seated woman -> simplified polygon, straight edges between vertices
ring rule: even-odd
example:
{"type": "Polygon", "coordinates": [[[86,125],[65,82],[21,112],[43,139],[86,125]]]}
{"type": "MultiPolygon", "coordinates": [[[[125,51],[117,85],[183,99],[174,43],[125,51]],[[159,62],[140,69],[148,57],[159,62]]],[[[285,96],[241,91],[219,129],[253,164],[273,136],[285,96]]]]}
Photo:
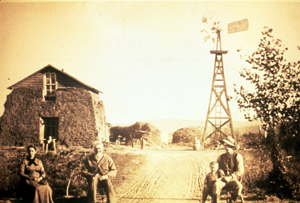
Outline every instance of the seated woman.
{"type": "Polygon", "coordinates": [[[21,165],[20,172],[20,173],[22,180],[22,186],[23,200],[27,202],[40,203],[53,203],[52,194],[52,190],[47,181],[45,178],[46,175],[44,169],[43,165],[41,160],[36,158],[35,156],[36,152],[36,147],[33,145],[28,145],[27,150],[28,156],[24,159],[21,165]]]}

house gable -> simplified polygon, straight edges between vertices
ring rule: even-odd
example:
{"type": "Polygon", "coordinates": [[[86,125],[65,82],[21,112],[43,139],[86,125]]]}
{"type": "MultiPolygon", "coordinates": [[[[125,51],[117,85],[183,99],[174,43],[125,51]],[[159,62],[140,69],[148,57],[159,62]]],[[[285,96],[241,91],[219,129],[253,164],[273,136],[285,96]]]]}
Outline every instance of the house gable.
{"type": "Polygon", "coordinates": [[[21,87],[35,86],[43,88],[44,84],[44,74],[47,73],[55,73],[56,77],[57,85],[56,89],[72,87],[77,88],[83,88],[96,94],[102,93],[102,92],[80,81],[74,77],[50,65],[48,65],[23,79],[20,81],[9,87],[7,88],[12,90],[21,87]]]}

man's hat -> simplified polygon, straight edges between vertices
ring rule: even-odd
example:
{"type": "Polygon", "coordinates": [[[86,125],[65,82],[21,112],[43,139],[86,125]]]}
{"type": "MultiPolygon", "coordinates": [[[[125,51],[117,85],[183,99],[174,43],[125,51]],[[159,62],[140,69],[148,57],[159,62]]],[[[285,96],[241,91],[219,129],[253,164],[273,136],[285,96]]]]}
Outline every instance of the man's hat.
{"type": "Polygon", "coordinates": [[[223,140],[220,141],[221,144],[224,144],[225,143],[230,146],[235,147],[235,143],[234,145],[235,141],[231,136],[227,136],[227,138],[223,140]]]}

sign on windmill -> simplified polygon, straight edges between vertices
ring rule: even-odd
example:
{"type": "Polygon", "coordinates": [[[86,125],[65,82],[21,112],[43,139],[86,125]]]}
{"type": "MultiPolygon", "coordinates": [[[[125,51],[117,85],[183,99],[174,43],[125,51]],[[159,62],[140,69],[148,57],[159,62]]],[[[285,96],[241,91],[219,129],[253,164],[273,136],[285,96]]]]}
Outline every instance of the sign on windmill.
{"type": "Polygon", "coordinates": [[[233,22],[228,24],[228,34],[234,33],[247,30],[249,26],[248,19],[244,19],[242,20],[233,22]]]}

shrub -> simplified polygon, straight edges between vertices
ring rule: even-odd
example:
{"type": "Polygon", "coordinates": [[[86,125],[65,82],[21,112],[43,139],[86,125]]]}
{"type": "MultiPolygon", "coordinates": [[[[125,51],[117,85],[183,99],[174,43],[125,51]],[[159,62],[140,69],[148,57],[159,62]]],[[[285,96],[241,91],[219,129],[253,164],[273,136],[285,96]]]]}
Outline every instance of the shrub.
{"type": "Polygon", "coordinates": [[[256,149],[264,147],[263,144],[263,136],[261,134],[257,133],[253,133],[249,132],[251,133],[246,133],[241,136],[239,136],[239,142],[242,148],[252,148],[256,149]]]}
{"type": "Polygon", "coordinates": [[[261,150],[242,151],[238,152],[241,153],[244,159],[244,163],[245,171],[243,179],[243,183],[244,193],[245,194],[253,193],[258,195],[259,196],[263,196],[268,193],[267,192],[267,188],[269,187],[268,179],[270,171],[271,173],[272,167],[272,163],[270,159],[270,153],[263,149],[259,149],[261,150]]]}
{"type": "Polygon", "coordinates": [[[250,134],[243,134],[244,138],[250,137],[248,141],[246,138],[245,144],[254,148],[260,148],[256,150],[246,151],[240,151],[244,158],[245,172],[243,181],[244,189],[245,193],[254,193],[258,195],[263,197],[267,195],[270,196],[276,196],[280,198],[296,199],[300,199],[300,174],[299,170],[300,166],[299,157],[296,153],[292,155],[290,151],[288,155],[284,150],[279,150],[275,158],[270,149],[271,145],[263,146],[270,140],[265,140],[258,137],[254,134],[248,133],[250,134]],[[283,167],[284,173],[273,168],[274,166],[274,161],[271,160],[276,158],[275,162],[279,164],[278,165],[283,167]]]}
{"type": "Polygon", "coordinates": [[[25,151],[23,150],[17,150],[13,149],[15,150],[1,150],[0,153],[0,161],[1,165],[0,172],[0,177],[1,181],[0,188],[0,197],[17,197],[17,193],[19,186],[20,178],[18,174],[20,168],[21,162],[25,157],[23,152],[25,151]]]}
{"type": "MultiPolygon", "coordinates": [[[[42,160],[46,173],[46,178],[51,186],[53,190],[53,196],[60,196],[65,195],[66,191],[66,187],[70,178],[71,174],[77,171],[81,168],[81,163],[82,159],[85,155],[85,153],[80,153],[79,148],[72,148],[68,149],[65,149],[54,155],[50,153],[46,154],[38,150],[36,157],[42,160]]],[[[18,197],[19,190],[21,189],[19,184],[20,180],[19,171],[22,160],[26,157],[26,150],[24,147],[23,149],[17,150],[11,149],[7,150],[3,150],[0,152],[1,158],[2,168],[0,168],[0,176],[3,181],[2,182],[0,188],[0,197],[18,197]]]]}

